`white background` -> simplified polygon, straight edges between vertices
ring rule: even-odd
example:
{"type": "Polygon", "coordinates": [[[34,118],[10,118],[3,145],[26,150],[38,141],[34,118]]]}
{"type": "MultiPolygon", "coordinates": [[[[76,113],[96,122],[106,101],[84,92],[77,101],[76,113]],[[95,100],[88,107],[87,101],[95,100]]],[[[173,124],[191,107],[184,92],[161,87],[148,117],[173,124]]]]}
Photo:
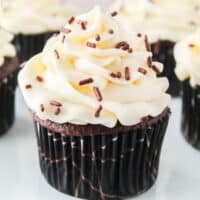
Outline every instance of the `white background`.
{"type": "MultiPolygon", "coordinates": [[[[33,124],[29,113],[22,98],[18,91],[17,96],[17,113],[15,125],[13,127],[7,134],[0,138],[0,200],[74,200],[76,199],[59,193],[47,184],[40,172],[37,151],[36,140],[33,128],[33,124]]],[[[158,179],[155,186],[150,190],[139,197],[135,198],[135,200],[200,200],[200,153],[187,144],[183,138],[180,131],[181,109],[181,103],[180,99],[172,100],[172,115],[162,151],[161,158],[160,171],[158,179]]],[[[82,10],[87,10],[91,2],[93,3],[99,1],[85,0],[70,0],[74,3],[76,2],[82,5],[82,10]]],[[[104,0],[100,3],[105,7],[109,7],[109,0],[104,0]]]]}

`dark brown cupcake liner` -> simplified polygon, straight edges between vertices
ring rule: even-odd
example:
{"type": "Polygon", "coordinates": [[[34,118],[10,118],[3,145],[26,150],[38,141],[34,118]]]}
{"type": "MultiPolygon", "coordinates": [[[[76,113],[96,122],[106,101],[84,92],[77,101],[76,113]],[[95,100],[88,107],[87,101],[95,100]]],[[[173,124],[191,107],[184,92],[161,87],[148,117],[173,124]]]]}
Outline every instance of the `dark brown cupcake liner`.
{"type": "Polygon", "coordinates": [[[39,150],[39,157],[41,170],[48,183],[56,189],[64,193],[77,197],[92,200],[116,200],[131,196],[135,196],[148,190],[155,182],[158,174],[160,154],[163,140],[168,123],[169,113],[167,112],[165,116],[157,120],[157,122],[150,125],[140,126],[143,128],[121,132],[116,132],[115,134],[82,136],[71,136],[51,131],[43,127],[37,122],[35,124],[37,138],[39,150]]]}
{"type": "Polygon", "coordinates": [[[4,134],[12,125],[14,121],[15,113],[15,91],[17,83],[17,72],[15,72],[6,77],[1,80],[0,81],[0,135],[4,134]]]}
{"type": "Polygon", "coordinates": [[[165,76],[168,78],[170,85],[168,91],[168,93],[172,95],[174,97],[180,96],[181,86],[180,82],[175,74],[175,68],[176,64],[175,59],[173,53],[175,42],[160,40],[153,44],[152,43],[153,59],[154,61],[158,61],[164,64],[164,69],[160,76],[165,76]]]}
{"type": "Polygon", "coordinates": [[[36,54],[42,51],[43,48],[47,40],[50,36],[52,34],[48,33],[44,33],[44,34],[27,35],[19,34],[15,36],[14,43],[16,47],[18,54],[18,55],[20,62],[21,63],[28,60],[30,58],[36,54]]]}
{"type": "Polygon", "coordinates": [[[189,143],[194,147],[198,149],[200,149],[200,87],[198,86],[194,88],[191,87],[190,84],[189,80],[183,82],[183,94],[182,112],[183,110],[182,117],[182,131],[184,136],[189,143]]]}

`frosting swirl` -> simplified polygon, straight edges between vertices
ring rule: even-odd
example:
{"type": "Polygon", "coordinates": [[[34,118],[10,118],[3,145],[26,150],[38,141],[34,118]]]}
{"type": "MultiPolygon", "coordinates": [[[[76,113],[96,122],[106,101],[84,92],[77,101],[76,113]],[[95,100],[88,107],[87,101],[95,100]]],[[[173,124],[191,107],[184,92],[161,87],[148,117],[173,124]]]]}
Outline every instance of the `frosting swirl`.
{"type": "Polygon", "coordinates": [[[179,79],[182,81],[189,79],[190,79],[191,86],[194,87],[198,85],[200,85],[200,30],[199,28],[196,32],[187,37],[183,40],[178,43],[177,44],[175,47],[174,52],[177,64],[175,71],[179,79]]]}
{"type": "Polygon", "coordinates": [[[74,9],[66,1],[60,0],[12,0],[4,4],[0,16],[1,26],[5,29],[13,33],[18,34],[20,33],[25,34],[36,34],[51,31],[57,31],[65,22],[66,18],[72,15],[74,9]]]}
{"type": "Polygon", "coordinates": [[[182,39],[189,34],[196,30],[200,24],[199,20],[200,16],[200,0],[138,0],[118,0],[111,6],[111,11],[117,11],[118,15],[115,17],[122,22],[126,28],[134,30],[140,32],[147,33],[152,43],[160,39],[165,40],[177,41],[182,39]]]}
{"type": "Polygon", "coordinates": [[[30,60],[19,74],[19,83],[28,106],[43,120],[49,119],[54,122],[61,123],[69,123],[82,125],[89,124],[100,124],[109,127],[114,127],[118,121],[124,126],[134,125],[140,122],[143,117],[148,116],[157,116],[168,106],[170,98],[166,91],[168,87],[168,80],[165,78],[158,78],[156,72],[161,71],[163,66],[159,63],[151,63],[152,52],[147,51],[148,47],[147,37],[141,37],[134,33],[127,32],[122,29],[119,23],[109,15],[103,15],[98,6],[88,13],[68,20],[70,22],[62,29],[60,34],[49,39],[42,53],[38,54],[30,60]]]}
{"type": "Polygon", "coordinates": [[[1,29],[0,30],[0,47],[1,45],[0,52],[0,67],[4,64],[5,58],[11,58],[15,56],[16,54],[15,48],[14,47],[11,43],[11,42],[13,38],[13,36],[9,33],[1,29]]]}

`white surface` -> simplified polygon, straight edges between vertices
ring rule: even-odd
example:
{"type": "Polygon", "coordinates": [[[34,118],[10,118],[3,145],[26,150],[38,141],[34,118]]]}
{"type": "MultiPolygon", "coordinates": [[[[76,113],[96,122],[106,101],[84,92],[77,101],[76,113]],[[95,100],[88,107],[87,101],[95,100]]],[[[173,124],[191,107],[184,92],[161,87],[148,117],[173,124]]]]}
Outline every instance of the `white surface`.
{"type": "MultiPolygon", "coordinates": [[[[0,199],[3,200],[74,200],[76,199],[59,193],[47,184],[40,172],[37,151],[36,140],[33,128],[33,124],[30,115],[25,106],[23,98],[18,91],[17,96],[17,113],[15,125],[13,127],[6,135],[0,138],[0,199]]],[[[200,161],[200,153],[187,144],[184,140],[180,132],[180,124],[181,102],[177,99],[172,102],[172,114],[170,122],[162,151],[161,158],[160,173],[156,185],[146,193],[135,199],[140,200],[200,200],[200,175],[199,171],[200,161]]]]}

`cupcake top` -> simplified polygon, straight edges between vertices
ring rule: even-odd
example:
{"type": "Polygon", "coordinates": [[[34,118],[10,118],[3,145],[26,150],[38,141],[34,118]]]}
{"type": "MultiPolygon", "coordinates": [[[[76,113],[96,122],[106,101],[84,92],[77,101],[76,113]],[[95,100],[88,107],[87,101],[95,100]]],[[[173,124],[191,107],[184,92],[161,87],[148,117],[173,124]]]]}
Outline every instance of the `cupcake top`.
{"type": "Polygon", "coordinates": [[[169,40],[175,42],[183,38],[192,32],[195,31],[200,24],[199,18],[200,18],[200,0],[117,0],[111,8],[111,12],[117,11],[118,15],[117,14],[116,19],[120,20],[127,28],[140,32],[147,33],[149,37],[151,43],[155,42],[158,40],[169,40]]]}
{"type": "Polygon", "coordinates": [[[18,34],[20,33],[25,34],[37,34],[46,32],[57,31],[65,22],[68,17],[72,15],[72,8],[66,0],[11,0],[4,3],[1,11],[0,18],[0,22],[2,27],[7,30],[13,33],[18,34]]]}
{"type": "Polygon", "coordinates": [[[125,126],[134,125],[146,119],[150,116],[154,117],[160,114],[168,105],[171,97],[166,92],[168,85],[168,80],[165,78],[158,78],[157,75],[162,69],[162,64],[152,62],[152,54],[148,42],[147,36],[135,33],[124,31],[119,23],[110,15],[103,14],[100,9],[97,7],[88,13],[77,17],[72,17],[68,19],[68,23],[62,28],[59,34],[49,39],[42,53],[41,53],[30,59],[21,71],[19,75],[19,83],[26,101],[30,109],[39,117],[44,120],[50,120],[57,123],[69,123],[81,125],[90,124],[98,124],[112,128],[119,122],[125,126]]]}
{"type": "Polygon", "coordinates": [[[1,29],[0,30],[0,67],[3,66],[4,63],[6,58],[10,58],[15,57],[16,53],[14,46],[11,44],[12,38],[13,40],[13,35],[12,35],[9,33],[1,29]]]}
{"type": "Polygon", "coordinates": [[[174,52],[177,64],[175,71],[179,79],[182,81],[189,79],[190,79],[191,86],[194,87],[198,85],[200,85],[200,29],[194,33],[190,35],[183,40],[178,43],[177,44],[175,47],[174,52]]]}

